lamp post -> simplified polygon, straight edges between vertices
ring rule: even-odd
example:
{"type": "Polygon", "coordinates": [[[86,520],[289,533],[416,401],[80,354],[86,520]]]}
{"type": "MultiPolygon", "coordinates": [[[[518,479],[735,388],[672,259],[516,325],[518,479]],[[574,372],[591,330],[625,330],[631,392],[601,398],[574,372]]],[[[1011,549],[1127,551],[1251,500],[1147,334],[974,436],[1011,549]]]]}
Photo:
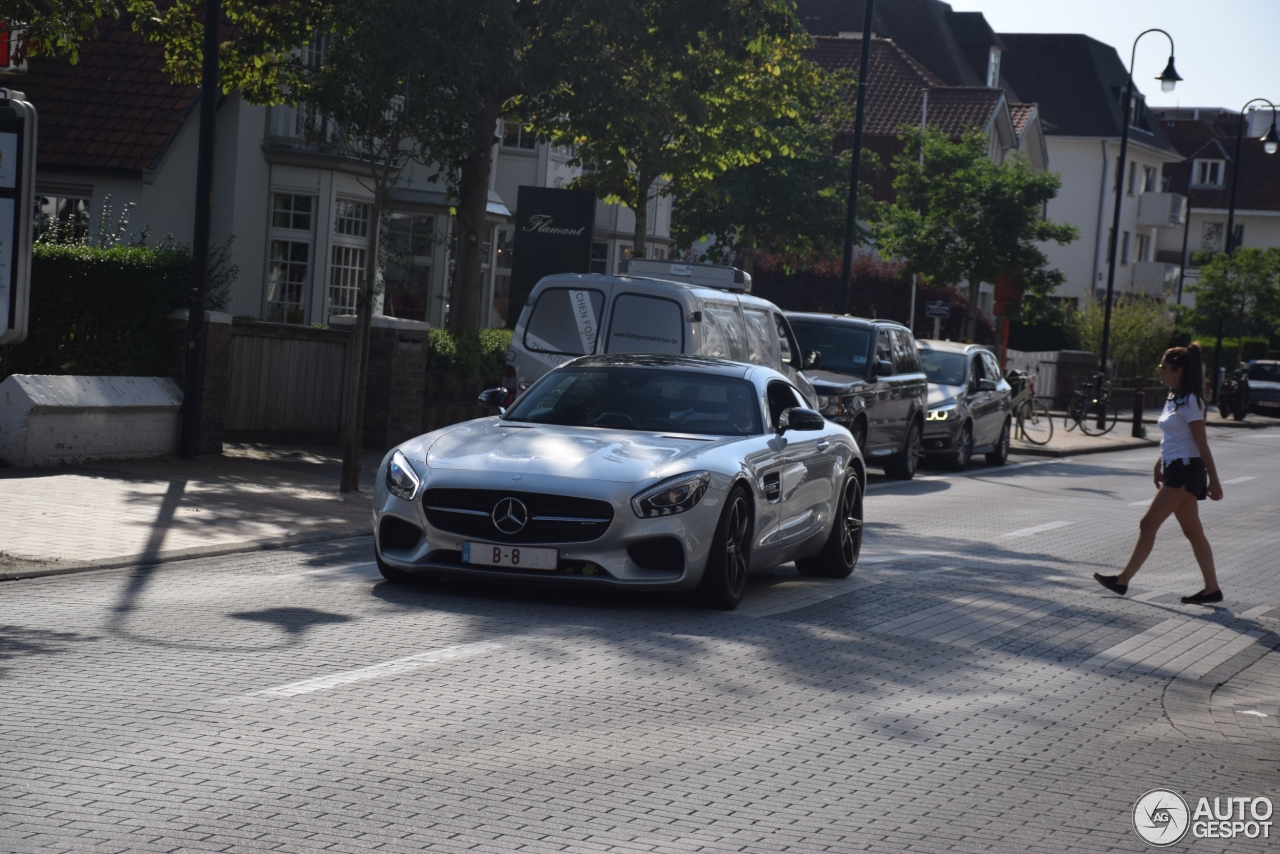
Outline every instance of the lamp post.
{"type": "MultiPolygon", "coordinates": [[[[1234,222],[1239,176],[1241,169],[1242,143],[1244,136],[1244,120],[1246,112],[1252,104],[1262,102],[1271,107],[1272,121],[1270,128],[1260,139],[1265,153],[1273,156],[1280,148],[1280,133],[1277,133],[1277,106],[1266,98],[1254,98],[1243,106],[1238,119],[1236,140],[1232,173],[1232,181],[1225,241],[1225,251],[1230,256],[1236,248],[1234,222]]],[[[1213,398],[1216,402],[1219,386],[1223,332],[1223,325],[1220,320],[1215,351],[1215,362],[1213,398]]]]}
{"type": "MultiPolygon", "coordinates": [[[[1096,396],[1101,397],[1102,387],[1106,373],[1109,351],[1110,326],[1116,267],[1118,242],[1130,121],[1130,110],[1133,97],[1133,72],[1137,44],[1143,36],[1155,32],[1165,35],[1170,41],[1171,52],[1166,68],[1156,79],[1160,79],[1163,92],[1172,92],[1180,78],[1174,66],[1174,45],[1172,37],[1165,30],[1154,28],[1140,33],[1133,44],[1122,106],[1122,131],[1116,179],[1115,200],[1112,229],[1109,239],[1109,256],[1103,332],[1100,357],[1099,373],[1096,382],[1096,396]]],[[[1099,408],[1099,419],[1103,417],[1103,408],[1099,408]]]]}
{"type": "Polygon", "coordinates": [[[874,0],[865,0],[863,36],[861,46],[860,66],[857,83],[855,122],[850,183],[847,206],[847,215],[843,249],[841,281],[840,314],[848,314],[852,256],[856,226],[860,163],[862,149],[866,99],[873,26],[874,0]]]}

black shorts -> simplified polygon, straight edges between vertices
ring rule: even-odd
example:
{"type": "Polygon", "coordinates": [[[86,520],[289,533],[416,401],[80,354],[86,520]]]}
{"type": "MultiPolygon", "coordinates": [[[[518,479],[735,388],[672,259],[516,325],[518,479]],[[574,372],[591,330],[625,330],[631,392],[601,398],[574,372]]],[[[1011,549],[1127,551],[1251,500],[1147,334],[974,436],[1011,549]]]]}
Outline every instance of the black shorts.
{"type": "Polygon", "coordinates": [[[1207,472],[1202,459],[1197,457],[1186,460],[1176,460],[1163,464],[1164,484],[1172,488],[1184,488],[1202,502],[1207,496],[1207,472]]]}

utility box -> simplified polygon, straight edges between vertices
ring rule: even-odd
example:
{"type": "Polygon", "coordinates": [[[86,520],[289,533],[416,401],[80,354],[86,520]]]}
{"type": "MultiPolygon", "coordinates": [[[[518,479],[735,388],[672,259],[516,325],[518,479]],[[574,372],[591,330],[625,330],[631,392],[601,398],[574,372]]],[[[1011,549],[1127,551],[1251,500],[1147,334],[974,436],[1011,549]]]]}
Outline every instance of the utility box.
{"type": "Polygon", "coordinates": [[[0,88],[0,345],[16,344],[25,339],[28,331],[31,251],[33,231],[36,130],[36,111],[19,92],[0,88]]]}

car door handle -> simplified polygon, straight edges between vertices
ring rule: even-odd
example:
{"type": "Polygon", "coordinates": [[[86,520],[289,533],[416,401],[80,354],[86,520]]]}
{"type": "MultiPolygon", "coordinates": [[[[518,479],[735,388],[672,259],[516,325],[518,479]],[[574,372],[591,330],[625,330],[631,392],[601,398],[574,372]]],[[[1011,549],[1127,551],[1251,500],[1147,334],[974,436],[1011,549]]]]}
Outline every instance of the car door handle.
{"type": "Polygon", "coordinates": [[[824,451],[829,448],[831,443],[827,440],[823,440],[818,442],[816,446],[819,451],[824,451]]]}

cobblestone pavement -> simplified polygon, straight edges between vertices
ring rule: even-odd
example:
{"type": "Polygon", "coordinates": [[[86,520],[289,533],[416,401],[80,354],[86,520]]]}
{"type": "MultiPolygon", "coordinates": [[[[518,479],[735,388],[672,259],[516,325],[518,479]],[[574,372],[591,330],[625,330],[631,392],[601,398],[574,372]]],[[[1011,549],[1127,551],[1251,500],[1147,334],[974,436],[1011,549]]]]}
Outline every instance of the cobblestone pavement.
{"type": "MultiPolygon", "coordinates": [[[[1124,561],[1150,488],[1151,450],[1033,463],[899,483],[874,478],[867,497],[868,541],[858,572],[839,583],[802,579],[786,568],[755,580],[739,612],[707,612],[671,596],[628,596],[458,584],[399,588],[380,582],[365,538],[142,568],[0,583],[0,851],[772,852],[1137,851],[1143,847],[1130,822],[1134,802],[1149,789],[1169,787],[1189,798],[1280,796],[1280,670],[1277,574],[1280,432],[1215,429],[1211,433],[1228,500],[1201,504],[1228,600],[1217,609],[1181,606],[1177,596],[1200,588],[1190,550],[1175,528],[1166,528],[1127,600],[1110,595],[1089,578],[1124,561]]],[[[1272,840],[1188,838],[1179,850],[1274,851],[1272,840]]]]}

